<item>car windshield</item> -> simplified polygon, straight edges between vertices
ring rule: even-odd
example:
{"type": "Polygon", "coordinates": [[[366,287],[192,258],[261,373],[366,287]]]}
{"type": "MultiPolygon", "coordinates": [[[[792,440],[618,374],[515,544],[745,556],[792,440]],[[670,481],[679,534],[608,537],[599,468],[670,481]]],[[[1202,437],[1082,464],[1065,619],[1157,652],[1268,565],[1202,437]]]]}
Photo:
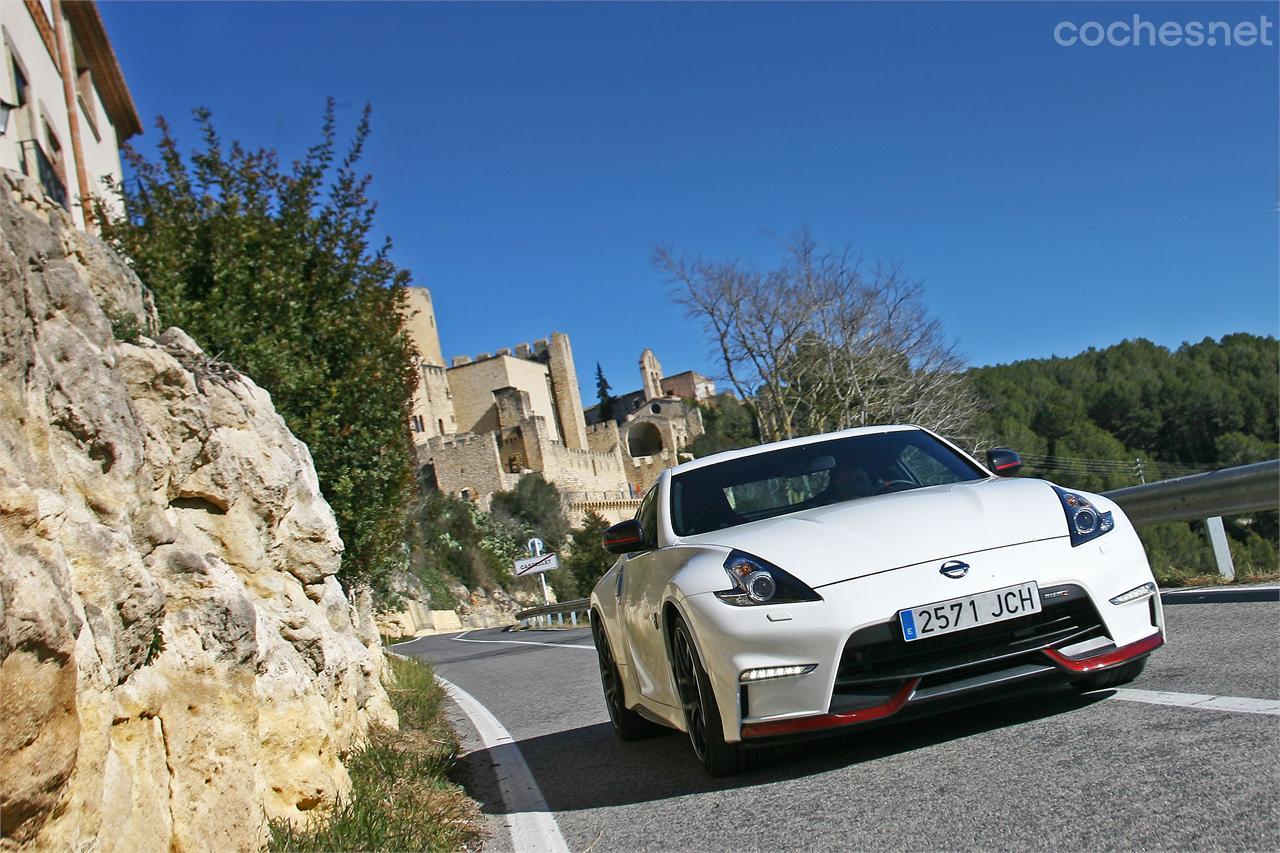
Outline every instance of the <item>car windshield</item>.
{"type": "Polygon", "coordinates": [[[681,537],[719,530],[754,521],[826,505],[898,491],[982,479],[988,474],[926,432],[914,429],[854,436],[800,445],[734,459],[674,475],[671,485],[671,514],[673,530],[681,537]]]}

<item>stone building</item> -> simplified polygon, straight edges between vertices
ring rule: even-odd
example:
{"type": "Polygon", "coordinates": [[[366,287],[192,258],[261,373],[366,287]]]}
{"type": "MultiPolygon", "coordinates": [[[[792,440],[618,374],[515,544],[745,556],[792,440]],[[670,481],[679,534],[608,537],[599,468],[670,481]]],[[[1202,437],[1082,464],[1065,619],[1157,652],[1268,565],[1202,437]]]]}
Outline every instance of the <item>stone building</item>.
{"type": "Polygon", "coordinates": [[[143,129],[96,4],[55,0],[7,0],[0,7],[0,166],[26,175],[39,183],[47,197],[68,211],[78,227],[92,229],[94,198],[114,208],[119,201],[106,193],[105,178],[121,181],[120,144],[143,129]]]}
{"type": "Polygon", "coordinates": [[[493,493],[512,489],[522,475],[537,472],[556,485],[572,504],[590,494],[595,500],[632,501],[617,432],[589,428],[585,421],[569,337],[556,331],[549,338],[471,357],[456,356],[445,366],[430,292],[422,288],[410,288],[406,328],[419,350],[419,386],[413,408],[411,425],[424,474],[440,491],[475,500],[486,508],[493,493]]]}
{"type": "Polygon", "coordinates": [[[441,491],[476,501],[486,508],[494,492],[511,490],[523,475],[536,472],[559,488],[571,523],[577,524],[588,509],[614,522],[633,516],[640,497],[666,467],[676,464],[689,444],[703,432],[701,412],[687,400],[704,400],[714,394],[715,383],[691,371],[667,378],[652,351],[645,349],[640,361],[642,388],[618,398],[611,417],[602,419],[596,405],[584,411],[569,337],[554,331],[549,338],[471,357],[455,355],[446,366],[430,294],[425,288],[409,288],[410,315],[404,324],[419,353],[419,384],[410,420],[424,477],[441,491]]]}
{"type": "Polygon", "coordinates": [[[652,350],[645,348],[639,361],[642,388],[616,397],[608,414],[601,413],[599,404],[586,409],[586,422],[603,434],[616,435],[625,463],[628,482],[636,494],[643,494],[663,470],[682,461],[689,445],[704,432],[700,409],[690,402],[702,402],[714,396],[716,387],[711,380],[691,370],[671,377],[664,376],[662,367],[652,350]]]}
{"type": "MultiPolygon", "coordinates": [[[[714,381],[694,371],[687,371],[671,376],[664,376],[661,364],[651,350],[647,348],[642,352],[639,364],[642,383],[642,388],[614,397],[610,417],[621,424],[630,416],[637,413],[650,401],[660,397],[679,398],[703,403],[715,397],[716,389],[714,381]]],[[[586,409],[586,418],[589,423],[599,422],[602,418],[597,405],[586,409]]]]}

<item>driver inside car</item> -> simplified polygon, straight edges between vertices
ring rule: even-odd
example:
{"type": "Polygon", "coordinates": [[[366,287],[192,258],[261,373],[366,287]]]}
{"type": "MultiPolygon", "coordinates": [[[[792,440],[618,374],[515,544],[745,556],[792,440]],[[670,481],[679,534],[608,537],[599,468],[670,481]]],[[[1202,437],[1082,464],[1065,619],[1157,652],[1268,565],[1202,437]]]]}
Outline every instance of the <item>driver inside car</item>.
{"type": "Polygon", "coordinates": [[[869,496],[875,492],[875,482],[868,475],[864,468],[855,464],[843,464],[837,466],[832,473],[831,493],[835,502],[841,502],[869,496]]]}

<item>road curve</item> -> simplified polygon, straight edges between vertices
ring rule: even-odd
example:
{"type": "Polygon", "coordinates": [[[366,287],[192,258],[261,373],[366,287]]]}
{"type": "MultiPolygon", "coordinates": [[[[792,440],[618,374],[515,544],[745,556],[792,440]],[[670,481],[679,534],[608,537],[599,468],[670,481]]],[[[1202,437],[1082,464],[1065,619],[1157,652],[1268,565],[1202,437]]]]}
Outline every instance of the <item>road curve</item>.
{"type": "MultiPolygon", "coordinates": [[[[755,770],[726,780],[705,777],[684,736],[676,733],[628,745],[616,740],[607,722],[589,631],[482,631],[427,637],[397,646],[394,651],[432,661],[438,673],[481,703],[509,730],[570,850],[839,850],[995,848],[1280,849],[1280,623],[1280,603],[1227,603],[1166,606],[1169,640],[1130,691],[1103,691],[1083,696],[1064,690],[770,751],[755,770]]],[[[493,833],[486,850],[511,850],[504,805],[489,766],[491,756],[456,707],[453,716],[470,751],[465,762],[469,785],[490,817],[493,833]]]]}

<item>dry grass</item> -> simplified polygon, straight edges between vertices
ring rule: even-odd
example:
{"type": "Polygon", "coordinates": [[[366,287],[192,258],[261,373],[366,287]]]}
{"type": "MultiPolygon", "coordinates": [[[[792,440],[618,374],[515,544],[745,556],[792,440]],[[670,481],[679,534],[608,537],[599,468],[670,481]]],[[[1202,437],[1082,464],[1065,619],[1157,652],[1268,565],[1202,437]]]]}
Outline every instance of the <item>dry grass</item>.
{"type": "Polygon", "coordinates": [[[348,756],[346,763],[353,785],[350,795],[333,807],[327,821],[319,818],[300,829],[286,822],[272,822],[271,851],[390,851],[419,850],[448,851],[479,848],[484,824],[476,803],[447,778],[457,758],[458,743],[442,714],[443,693],[433,679],[430,667],[417,661],[389,658],[394,681],[387,691],[400,717],[400,731],[379,728],[371,732],[367,747],[348,756]]]}
{"type": "Polygon", "coordinates": [[[1228,586],[1280,582],[1280,573],[1272,572],[1257,573],[1247,568],[1243,570],[1238,569],[1234,580],[1226,581],[1219,573],[1196,573],[1189,571],[1185,573],[1172,569],[1156,573],[1157,581],[1162,588],[1228,586]]]}

